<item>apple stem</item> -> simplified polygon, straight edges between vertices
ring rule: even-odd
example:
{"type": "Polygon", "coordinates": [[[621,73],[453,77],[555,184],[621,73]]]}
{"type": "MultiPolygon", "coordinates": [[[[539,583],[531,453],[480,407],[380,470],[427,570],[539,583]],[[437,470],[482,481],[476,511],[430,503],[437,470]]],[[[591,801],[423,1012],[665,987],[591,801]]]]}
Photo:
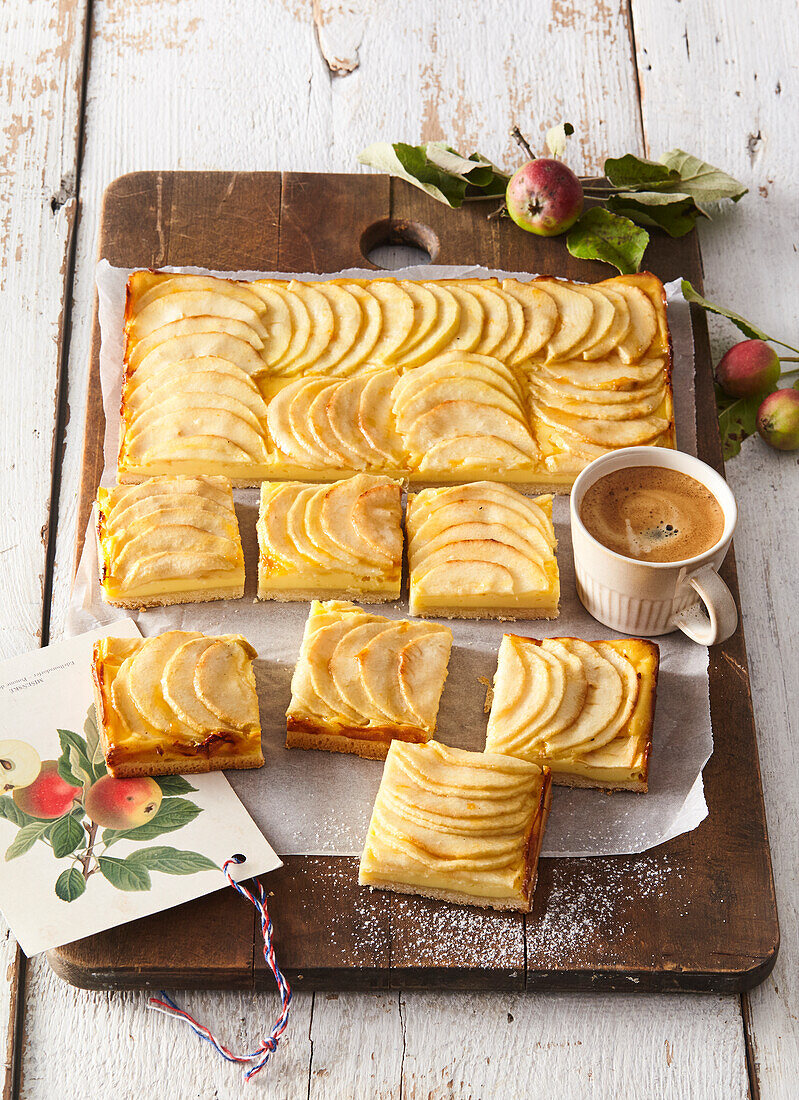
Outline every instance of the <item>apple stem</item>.
{"type": "Polygon", "coordinates": [[[531,160],[535,160],[536,157],[528,142],[519,129],[518,125],[514,125],[510,130],[510,134],[517,143],[527,154],[531,160]]]}
{"type": "Polygon", "coordinates": [[[503,202],[498,208],[487,215],[487,220],[491,221],[499,219],[507,213],[507,205],[503,202]]]}

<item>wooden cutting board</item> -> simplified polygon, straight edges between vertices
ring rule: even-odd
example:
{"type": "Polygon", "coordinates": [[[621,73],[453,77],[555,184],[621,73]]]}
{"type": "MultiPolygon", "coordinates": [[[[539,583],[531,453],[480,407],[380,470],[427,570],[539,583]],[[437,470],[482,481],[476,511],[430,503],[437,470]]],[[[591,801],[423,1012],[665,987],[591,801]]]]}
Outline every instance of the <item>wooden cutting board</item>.
{"type": "MultiPolygon", "coordinates": [[[[358,888],[356,858],[292,857],[267,879],[277,955],[293,987],[325,990],[420,988],[743,991],[763,980],[775,964],[779,935],[743,630],[733,637],[710,652],[710,697],[716,749],[704,773],[709,816],[697,829],[641,856],[542,860],[532,914],[495,913],[358,888]]],[[[196,265],[208,268],[330,272],[369,264],[364,255],[377,243],[418,242],[441,264],[477,263],[500,269],[543,272],[589,281],[609,277],[608,266],[569,257],[562,240],[537,239],[506,221],[487,221],[484,202],[450,211],[404,183],[379,176],[263,173],[145,172],[120,177],[105,193],[99,255],[120,266],[196,265]]],[[[263,959],[254,910],[229,889],[49,952],[50,965],[65,980],[89,988],[269,988],[274,983],[263,959]]],[[[103,418],[98,365],[100,334],[95,310],[79,521],[80,544],[102,467],[103,418]]],[[[710,353],[704,314],[694,310],[699,455],[719,470],[722,466],[712,387],[710,353]]],[[[694,233],[677,241],[654,234],[645,262],[664,281],[683,275],[701,288],[702,272],[698,241],[694,233]]],[[[731,552],[721,572],[737,598],[735,558],[731,552]]]]}

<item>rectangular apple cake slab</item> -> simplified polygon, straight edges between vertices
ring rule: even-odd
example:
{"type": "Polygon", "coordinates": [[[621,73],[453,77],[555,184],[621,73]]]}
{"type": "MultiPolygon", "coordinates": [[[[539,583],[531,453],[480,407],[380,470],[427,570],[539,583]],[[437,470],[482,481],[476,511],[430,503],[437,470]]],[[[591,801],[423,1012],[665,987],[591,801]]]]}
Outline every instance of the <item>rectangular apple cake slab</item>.
{"type": "Polygon", "coordinates": [[[137,484],[99,488],[95,508],[95,523],[102,594],[106,603],[123,608],[139,608],[243,597],[246,570],[230,481],[222,476],[156,476],[137,484]]]}
{"type": "Polygon", "coordinates": [[[360,864],[359,881],[361,885],[444,900],[454,903],[529,912],[535,887],[538,858],[550,805],[551,781],[549,770],[513,757],[458,749],[432,741],[424,745],[394,742],[388,752],[360,864]]]}
{"type": "Polygon", "coordinates": [[[453,633],[440,624],[391,619],[375,615],[344,601],[312,602],[298,660],[292,679],[290,704],[287,711],[286,747],[353,753],[370,759],[384,759],[392,741],[425,742],[434,735],[439,703],[447,673],[453,633]]]}
{"type": "Polygon", "coordinates": [[[503,483],[483,481],[459,486],[425,490],[408,496],[406,519],[410,581],[410,613],[415,616],[435,616],[451,618],[550,619],[558,616],[559,584],[551,495],[530,498],[503,483]]]}
{"type": "Polygon", "coordinates": [[[259,551],[259,599],[296,600],[356,598],[365,603],[399,599],[401,587],[403,546],[401,484],[387,477],[361,473],[331,484],[268,482],[262,484],[257,528],[259,551]]]}
{"type": "Polygon", "coordinates": [[[144,639],[103,638],[94,644],[92,669],[98,729],[108,771],[116,777],[175,774],[259,767],[264,763],[258,702],[252,662],[257,653],[241,635],[206,636],[198,632],[176,630],[144,639]]]}
{"type": "Polygon", "coordinates": [[[500,646],[486,740],[486,752],[510,754],[551,769],[555,785],[647,792],[659,662],[659,647],[649,640],[634,639],[588,642],[573,638],[536,639],[506,633],[500,646]]]}
{"type": "Polygon", "coordinates": [[[565,491],[592,457],[633,444],[675,446],[670,343],[663,286],[655,276],[643,273],[586,285],[553,278],[444,280],[342,279],[304,283],[294,279],[245,282],[141,270],[130,276],[127,292],[119,476],[125,482],[163,474],[219,474],[242,486],[277,480],[334,481],[361,472],[408,478],[414,484],[441,484],[490,479],[547,491],[565,491]]]}

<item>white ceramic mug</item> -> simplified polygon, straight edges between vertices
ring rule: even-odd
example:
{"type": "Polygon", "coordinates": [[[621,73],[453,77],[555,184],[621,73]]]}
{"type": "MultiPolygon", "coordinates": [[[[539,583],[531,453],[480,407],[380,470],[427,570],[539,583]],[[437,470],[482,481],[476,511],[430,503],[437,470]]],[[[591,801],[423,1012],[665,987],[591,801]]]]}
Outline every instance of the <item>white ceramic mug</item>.
{"type": "Polygon", "coordinates": [[[616,631],[630,635],[657,636],[679,629],[699,644],[712,645],[731,637],[737,627],[738,614],[731,592],[717,572],[729,549],[737,521],[737,504],[725,480],[709,466],[689,454],[659,447],[633,447],[620,449],[591,462],[576,479],[570,498],[570,514],[577,589],[580,600],[593,617],[616,631]],[[698,480],[714,495],[724,513],[724,530],[719,542],[703,553],[682,561],[663,563],[642,561],[623,556],[605,547],[589,533],[578,515],[586,491],[604,475],[629,466],[657,466],[676,470],[698,480]]]}

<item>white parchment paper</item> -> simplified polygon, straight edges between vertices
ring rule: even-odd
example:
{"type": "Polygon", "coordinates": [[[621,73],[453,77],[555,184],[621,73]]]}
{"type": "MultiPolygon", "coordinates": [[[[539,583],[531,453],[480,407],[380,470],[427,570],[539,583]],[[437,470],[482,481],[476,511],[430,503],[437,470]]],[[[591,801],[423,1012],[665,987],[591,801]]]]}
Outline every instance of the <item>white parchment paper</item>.
{"type": "MultiPolygon", "coordinates": [[[[382,769],[381,763],[346,755],[285,749],[285,712],[290,696],[290,680],[300,646],[308,604],[256,603],[258,550],[255,533],[258,505],[258,490],[236,490],[236,504],[246,561],[247,581],[244,599],[148,610],[132,614],[145,637],[170,629],[244,633],[260,653],[256,664],[266,764],[261,770],[226,773],[249,813],[280,855],[360,855],[382,769]]],[[[697,826],[707,814],[701,772],[712,751],[706,650],[678,633],[659,638],[661,665],[648,795],[556,788],[543,853],[549,856],[589,856],[642,852],[697,826]]],[[[482,751],[485,739],[484,695],[495,670],[498,646],[505,629],[537,637],[577,636],[589,640],[619,636],[589,617],[576,596],[568,517],[568,497],[557,497],[554,510],[561,584],[561,615],[555,622],[506,623],[451,620],[454,644],[439,714],[437,738],[449,744],[482,751]]],[[[106,422],[104,484],[114,484],[118,441],[118,413],[121,389],[125,284],[130,271],[100,262],[97,275],[102,339],[100,364],[106,422]]],[[[676,282],[668,285],[669,320],[674,346],[674,385],[679,447],[694,452],[696,443],[692,340],[688,308],[676,282]]],[[[73,589],[66,631],[72,635],[131,615],[103,603],[97,571],[96,542],[89,531],[73,589]]],[[[530,279],[532,274],[489,271],[480,267],[439,267],[431,265],[387,273],[402,278],[486,277],[492,274],[530,279]]],[[[407,601],[373,607],[374,611],[396,619],[408,616],[407,601]]],[[[374,277],[374,271],[353,270],[326,275],[302,274],[295,277],[311,280],[337,276],[374,277]]],[[[263,277],[277,273],[213,272],[239,278],[263,277]]]]}

